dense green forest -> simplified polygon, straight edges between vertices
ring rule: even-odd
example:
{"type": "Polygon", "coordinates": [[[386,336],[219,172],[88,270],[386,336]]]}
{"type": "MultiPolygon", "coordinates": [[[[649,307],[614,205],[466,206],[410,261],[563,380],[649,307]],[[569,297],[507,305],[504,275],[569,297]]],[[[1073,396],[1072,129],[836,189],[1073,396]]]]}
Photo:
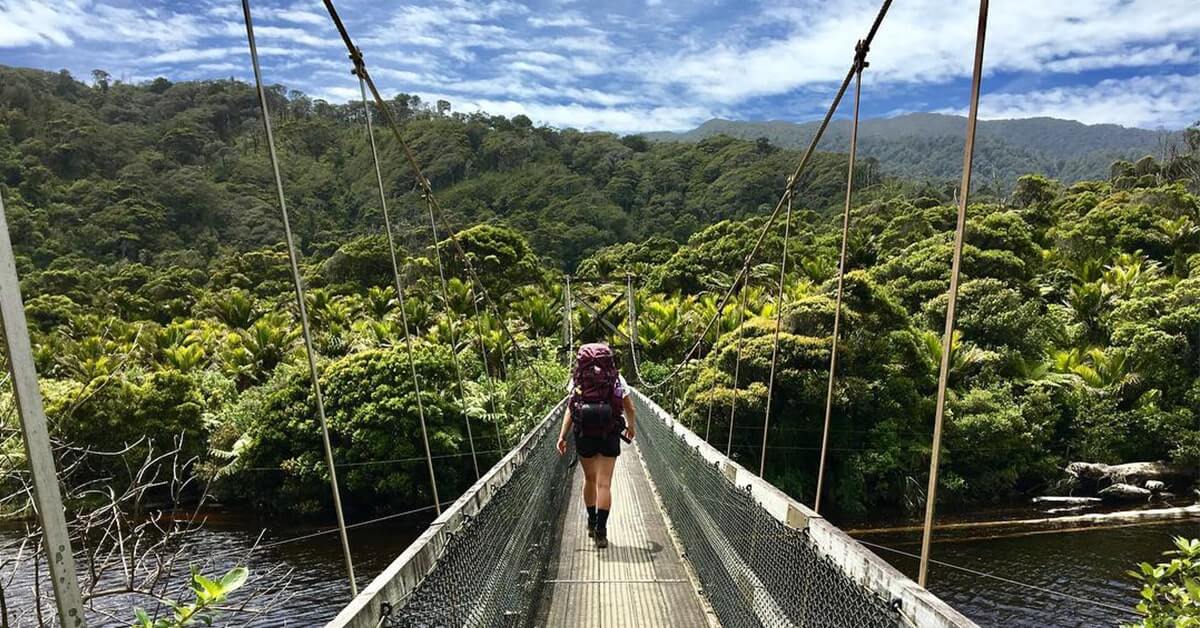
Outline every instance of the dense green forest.
{"type": "MultiPolygon", "coordinates": [[[[1110,124],[1086,125],[1076,121],[1050,118],[1032,118],[1009,120],[980,120],[978,126],[975,163],[976,183],[1011,191],[1018,177],[1027,174],[1041,174],[1068,183],[1105,177],[1112,161],[1152,155],[1162,159],[1169,158],[1173,146],[1181,144],[1182,134],[1174,131],[1131,128],[1110,124]]],[[[928,113],[911,113],[892,117],[861,120],[859,132],[859,155],[877,159],[884,165],[883,174],[915,180],[955,179],[960,171],[966,120],[963,116],[928,113]]],[[[765,137],[779,147],[800,149],[808,146],[819,122],[797,123],[781,121],[754,122],[713,119],[690,131],[647,133],[647,139],[695,142],[721,134],[749,140],[765,137]]],[[[849,144],[849,123],[841,119],[830,126],[818,148],[843,152],[849,144]]]]}
{"type": "MultiPolygon", "coordinates": [[[[138,451],[179,437],[221,499],[276,510],[316,512],[329,506],[319,436],[301,345],[282,231],[253,91],[236,81],[122,83],[0,68],[0,186],[17,255],[46,403],[60,440],[93,449],[138,451]]],[[[474,481],[467,425],[483,466],[492,463],[560,395],[562,274],[638,276],[639,354],[645,379],[658,381],[702,331],[799,157],[770,143],[717,137],[689,145],[533,126],[527,118],[449,113],[450,106],[400,94],[390,102],[496,307],[475,320],[476,291],[453,247],[438,245],[451,274],[443,299],[422,201],[392,139],[380,133],[385,183],[397,219],[403,270],[412,288],[406,304],[443,499],[474,481]],[[458,402],[453,356],[467,375],[466,404],[458,402]]],[[[1191,130],[1189,151],[1164,164],[1152,158],[1115,163],[1108,179],[1065,186],[1041,177],[1024,177],[1010,196],[983,189],[970,209],[943,478],[948,500],[991,501],[1048,488],[1069,458],[1111,462],[1150,458],[1200,462],[1200,282],[1200,212],[1196,174],[1200,131],[1191,130]]],[[[277,87],[270,91],[289,204],[300,244],[337,462],[352,513],[389,512],[430,503],[406,352],[360,104],[334,105],[277,87]]],[[[940,328],[948,282],[955,186],[880,178],[881,163],[863,162],[852,231],[831,463],[833,503],[846,514],[877,506],[914,507],[926,468],[940,328]]],[[[767,475],[798,498],[811,500],[827,369],[845,156],[821,153],[799,183],[784,302],[774,295],[783,230],[770,231],[747,288],[733,446],[738,458],[757,467],[774,313],[782,306],[785,321],[767,475]]],[[[664,398],[693,429],[723,446],[729,433],[739,309],[730,306],[680,386],[664,398]]],[[[582,287],[578,296],[602,308],[623,295],[623,285],[582,287]]],[[[120,475],[126,468],[118,459],[100,458],[91,476],[120,475]]],[[[582,340],[602,337],[586,310],[577,311],[582,340]]],[[[5,452],[21,448],[7,411],[5,452]]],[[[619,305],[612,322],[626,325],[619,305]]]]}

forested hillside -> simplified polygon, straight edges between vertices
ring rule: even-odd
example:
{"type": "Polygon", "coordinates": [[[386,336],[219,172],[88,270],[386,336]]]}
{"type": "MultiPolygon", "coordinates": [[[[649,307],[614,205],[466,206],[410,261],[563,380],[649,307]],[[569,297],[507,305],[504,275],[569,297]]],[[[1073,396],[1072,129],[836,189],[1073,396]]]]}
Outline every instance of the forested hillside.
{"type": "MultiPolygon", "coordinates": [[[[84,85],[65,75],[4,68],[0,73],[0,184],[15,244],[43,389],[57,438],[95,450],[144,449],[181,436],[200,473],[225,500],[269,510],[319,511],[329,506],[317,423],[302,352],[282,232],[253,93],[237,81],[84,85]]],[[[412,288],[406,307],[443,499],[474,481],[468,438],[488,465],[557,397],[566,374],[558,353],[564,269],[583,275],[638,275],[639,353],[645,378],[660,379],[704,327],[799,156],[766,143],[719,137],[688,145],[533,127],[528,119],[454,114],[402,94],[390,102],[497,307],[474,319],[478,294],[451,247],[440,245],[451,276],[443,298],[424,210],[394,143],[381,133],[386,187],[400,220],[401,267],[412,288]],[[465,404],[456,395],[454,354],[466,373],[465,404]]],[[[1161,458],[1200,463],[1200,203],[1196,195],[1200,130],[1191,130],[1189,152],[1170,161],[1117,162],[1103,179],[1066,185],[1038,176],[1022,178],[1012,195],[980,194],[970,210],[945,459],[946,496],[961,502],[996,501],[1052,486],[1068,457],[1110,462],[1161,458]]],[[[396,511],[430,503],[400,314],[360,112],[275,88],[271,92],[287,192],[301,249],[335,452],[351,513],[396,511]]],[[[853,220],[842,354],[834,411],[831,498],[843,514],[878,507],[916,508],[928,453],[938,338],[948,282],[954,187],[879,178],[878,163],[863,163],[853,220]]],[[[784,301],[775,298],[783,231],[769,233],[747,289],[739,386],[733,387],[739,310],[729,307],[674,396],[682,419],[717,443],[726,442],[734,396],[733,447],[743,461],[758,461],[774,313],[782,306],[785,324],[767,470],[770,479],[807,502],[813,489],[831,328],[845,157],[823,153],[799,183],[784,301]]],[[[624,286],[580,288],[579,296],[603,307],[622,295],[624,286]]],[[[0,400],[7,453],[20,450],[8,397],[0,400]]],[[[585,310],[576,310],[577,341],[603,337],[585,310]]],[[[88,468],[95,476],[128,472],[121,460],[104,458],[88,468]]]]}
{"type": "MultiPolygon", "coordinates": [[[[198,264],[224,250],[247,250],[277,242],[280,225],[271,192],[254,92],[242,82],[218,81],[173,84],[163,79],[139,86],[102,82],[89,87],[65,75],[0,67],[0,174],[26,201],[10,210],[19,250],[37,266],[73,255],[106,262],[127,261],[198,264]]],[[[681,240],[713,221],[756,215],[774,203],[796,154],[767,145],[722,138],[685,146],[651,144],[639,137],[533,127],[528,118],[439,113],[416,97],[399,94],[392,102],[453,223],[463,226],[498,219],[522,230],[538,254],[567,269],[600,246],[657,235],[681,240]]],[[[303,249],[328,253],[351,233],[374,232],[381,223],[360,106],[332,105],[277,86],[270,90],[290,204],[303,249]]],[[[380,132],[385,181],[404,225],[424,224],[412,178],[390,135],[380,132]]],[[[802,201],[816,209],[835,205],[844,176],[840,157],[820,155],[804,181],[802,201]]],[[[877,168],[867,161],[862,168],[865,182],[877,168]]]]}
{"type": "MultiPolygon", "coordinates": [[[[1110,124],[1087,125],[1074,121],[1049,118],[979,121],[976,149],[977,182],[1010,191],[1019,176],[1031,173],[1042,174],[1068,183],[1107,176],[1109,164],[1118,159],[1135,160],[1148,154],[1161,158],[1171,145],[1180,145],[1182,134],[1125,127],[1110,124]]],[[[961,116],[916,113],[887,118],[861,120],[859,134],[860,154],[879,160],[885,174],[908,178],[941,180],[954,178],[961,166],[966,120],[961,116]]],[[[684,133],[651,133],[646,136],[652,140],[696,142],[719,134],[751,140],[762,137],[781,147],[799,149],[807,147],[817,126],[817,122],[799,124],[780,121],[757,122],[714,119],[684,133]]],[[[819,147],[824,150],[845,151],[849,140],[848,122],[840,121],[833,123],[819,147]]]]}

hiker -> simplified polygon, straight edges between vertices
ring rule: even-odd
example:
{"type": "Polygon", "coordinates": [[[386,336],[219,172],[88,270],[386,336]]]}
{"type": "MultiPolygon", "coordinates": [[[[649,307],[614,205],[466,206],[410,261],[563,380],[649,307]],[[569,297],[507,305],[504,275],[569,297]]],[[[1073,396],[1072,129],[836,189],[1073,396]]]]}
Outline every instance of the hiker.
{"type": "Polygon", "coordinates": [[[567,447],[566,436],[569,429],[574,433],[576,448],[584,473],[584,500],[588,515],[588,533],[598,548],[608,547],[607,524],[611,508],[611,481],[622,438],[629,442],[635,437],[635,410],[624,378],[619,374],[611,347],[602,343],[583,344],[578,350],[575,368],[569,386],[569,396],[557,444],[559,454],[564,455],[567,447]]]}

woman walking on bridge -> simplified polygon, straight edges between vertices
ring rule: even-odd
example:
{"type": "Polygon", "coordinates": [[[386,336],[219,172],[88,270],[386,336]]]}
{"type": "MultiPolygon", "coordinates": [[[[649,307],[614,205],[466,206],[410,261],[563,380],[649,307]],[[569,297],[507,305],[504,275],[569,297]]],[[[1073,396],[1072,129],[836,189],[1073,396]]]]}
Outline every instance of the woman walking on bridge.
{"type": "Polygon", "coordinates": [[[620,452],[620,439],[631,441],[635,435],[635,409],[629,396],[626,382],[620,375],[611,349],[606,343],[583,344],[578,350],[576,364],[569,387],[569,396],[557,444],[559,455],[565,455],[567,447],[566,435],[569,429],[574,433],[576,447],[584,473],[584,500],[588,515],[588,532],[599,548],[607,548],[607,524],[612,505],[611,485],[616,459],[620,452]]]}

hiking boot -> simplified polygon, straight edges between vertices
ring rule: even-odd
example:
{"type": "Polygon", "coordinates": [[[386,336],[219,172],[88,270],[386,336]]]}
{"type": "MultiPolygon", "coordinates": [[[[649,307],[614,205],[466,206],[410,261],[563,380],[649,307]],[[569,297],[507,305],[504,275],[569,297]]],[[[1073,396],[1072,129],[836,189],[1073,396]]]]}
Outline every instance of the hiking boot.
{"type": "Polygon", "coordinates": [[[595,541],[596,547],[602,549],[608,547],[607,530],[598,527],[595,531],[595,541]]]}
{"type": "Polygon", "coordinates": [[[594,538],[596,535],[596,523],[593,521],[589,521],[587,525],[587,533],[589,538],[594,538]]]}

